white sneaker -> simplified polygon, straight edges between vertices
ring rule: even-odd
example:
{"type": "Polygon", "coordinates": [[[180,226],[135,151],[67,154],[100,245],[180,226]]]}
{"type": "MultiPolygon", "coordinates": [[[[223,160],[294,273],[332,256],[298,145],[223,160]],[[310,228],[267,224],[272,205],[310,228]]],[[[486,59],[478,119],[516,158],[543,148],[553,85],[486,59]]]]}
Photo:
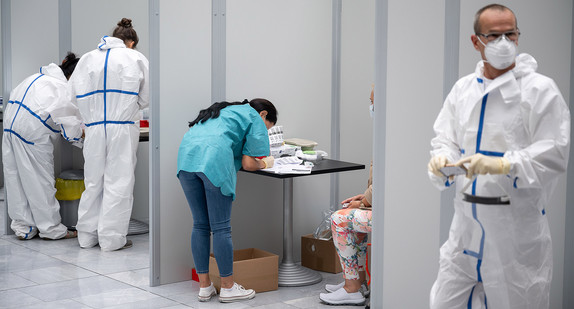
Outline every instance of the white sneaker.
{"type": "Polygon", "coordinates": [[[326,284],[325,286],[325,290],[330,293],[334,292],[344,287],[345,283],[345,281],[342,282],[338,284],[326,284]]]}
{"type": "Polygon", "coordinates": [[[227,289],[221,288],[220,291],[219,302],[232,302],[236,301],[241,300],[251,299],[255,297],[255,291],[251,289],[246,289],[242,286],[234,282],[233,288],[227,289]]]}
{"type": "Polygon", "coordinates": [[[210,283],[212,284],[208,287],[204,288],[200,288],[198,298],[200,302],[205,302],[210,300],[213,296],[217,295],[217,292],[214,286],[213,287],[213,283],[210,283]]]}
{"type": "MultiPolygon", "coordinates": [[[[325,285],[325,289],[326,291],[331,293],[336,291],[344,287],[345,283],[344,281],[338,284],[327,284],[325,285]]],[[[360,288],[359,292],[361,292],[366,299],[370,296],[370,290],[366,283],[367,282],[363,282],[360,288]]]]}
{"type": "Polygon", "coordinates": [[[359,292],[349,293],[343,288],[331,293],[320,293],[319,297],[322,302],[332,305],[363,305],[365,302],[365,297],[359,292]]]}

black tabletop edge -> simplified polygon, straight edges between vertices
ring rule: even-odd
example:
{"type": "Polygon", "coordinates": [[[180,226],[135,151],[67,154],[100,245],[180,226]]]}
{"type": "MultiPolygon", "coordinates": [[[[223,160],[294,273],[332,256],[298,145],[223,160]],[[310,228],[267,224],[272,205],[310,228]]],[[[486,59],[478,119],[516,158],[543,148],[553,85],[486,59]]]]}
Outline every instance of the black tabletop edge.
{"type": "Polygon", "coordinates": [[[241,169],[241,171],[248,173],[256,174],[281,179],[315,175],[332,173],[365,169],[365,164],[360,164],[330,159],[323,159],[323,160],[316,162],[310,174],[276,174],[263,171],[260,170],[256,171],[248,171],[241,169]]]}

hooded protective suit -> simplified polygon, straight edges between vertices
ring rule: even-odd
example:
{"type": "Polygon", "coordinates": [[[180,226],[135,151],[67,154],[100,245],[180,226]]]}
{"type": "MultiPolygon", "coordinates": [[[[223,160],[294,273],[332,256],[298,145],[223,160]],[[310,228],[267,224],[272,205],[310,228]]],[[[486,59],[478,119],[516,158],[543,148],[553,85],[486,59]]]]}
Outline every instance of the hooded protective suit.
{"type": "MultiPolygon", "coordinates": [[[[487,308],[509,308],[532,309],[549,308],[549,291],[552,274],[552,243],[545,208],[560,175],[566,171],[569,156],[570,134],[570,115],[567,105],[553,80],[536,72],[537,64],[534,58],[527,54],[521,54],[516,57],[515,68],[489,82],[483,75],[483,61],[479,62],[474,73],[460,79],[449,94],[434,125],[436,136],[431,142],[431,156],[443,155],[453,164],[461,158],[478,153],[506,158],[512,166],[508,175],[479,175],[466,192],[473,195],[491,197],[510,196],[510,205],[485,205],[463,201],[460,192],[468,180],[464,175],[456,177],[455,211],[448,240],[440,249],[440,271],[430,294],[431,308],[487,308]]],[[[444,177],[438,177],[429,171],[429,176],[435,185],[442,189],[453,184],[444,177]]]]}
{"type": "Polygon", "coordinates": [[[140,109],[148,107],[149,87],[148,69],[150,65],[144,55],[137,51],[126,47],[123,41],[117,38],[104,36],[96,49],[82,56],[69,82],[73,101],[78,107],[86,125],[84,148],[83,152],[85,161],[84,172],[86,190],[82,194],[79,206],[77,227],[79,244],[85,248],[92,247],[99,243],[102,250],[107,251],[116,250],[125,245],[133,203],[134,174],[139,136],[140,109]]]}
{"type": "Polygon", "coordinates": [[[4,124],[2,150],[8,210],[9,215],[12,220],[11,227],[17,236],[24,239],[31,239],[39,232],[41,238],[58,239],[66,236],[67,228],[61,222],[59,210],[60,206],[55,197],[56,191],[54,173],[53,142],[60,132],[69,141],[81,146],[81,120],[78,110],[69,100],[66,77],[58,65],[53,63],[40,69],[40,73],[30,76],[13,89],[4,110],[4,124]]]}

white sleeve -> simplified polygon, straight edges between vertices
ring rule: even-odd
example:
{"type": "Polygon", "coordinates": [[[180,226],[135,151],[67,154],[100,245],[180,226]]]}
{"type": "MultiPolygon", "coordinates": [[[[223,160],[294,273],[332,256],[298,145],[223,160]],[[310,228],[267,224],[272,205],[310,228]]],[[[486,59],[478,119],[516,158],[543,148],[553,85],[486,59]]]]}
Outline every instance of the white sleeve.
{"type": "Polygon", "coordinates": [[[511,164],[510,176],[514,179],[515,188],[539,188],[553,180],[562,173],[566,171],[569,156],[570,140],[570,112],[556,84],[551,79],[545,78],[543,79],[535,79],[536,87],[528,87],[529,91],[523,94],[523,100],[532,105],[524,104],[523,118],[527,122],[526,126],[528,130],[530,139],[529,144],[525,148],[515,151],[507,151],[504,156],[511,164]]]}
{"type": "Polygon", "coordinates": [[[54,94],[53,99],[45,108],[52,118],[55,123],[61,126],[61,135],[67,140],[71,142],[79,141],[82,135],[82,122],[78,108],[70,101],[70,95],[66,85],[59,85],[53,88],[54,94]]]}
{"type": "Polygon", "coordinates": [[[138,97],[138,103],[141,109],[146,109],[149,105],[149,62],[145,56],[141,55],[141,59],[138,60],[138,64],[140,68],[143,72],[143,79],[140,86],[138,97]]]}
{"type": "MultiPolygon", "coordinates": [[[[432,148],[430,152],[431,157],[442,155],[447,158],[447,163],[456,163],[460,158],[460,148],[456,141],[455,113],[454,108],[457,98],[456,84],[447,97],[433,127],[436,135],[431,141],[431,146],[432,148]]],[[[438,188],[442,190],[452,184],[448,182],[447,177],[440,177],[431,172],[427,172],[432,183],[438,188]]]]}

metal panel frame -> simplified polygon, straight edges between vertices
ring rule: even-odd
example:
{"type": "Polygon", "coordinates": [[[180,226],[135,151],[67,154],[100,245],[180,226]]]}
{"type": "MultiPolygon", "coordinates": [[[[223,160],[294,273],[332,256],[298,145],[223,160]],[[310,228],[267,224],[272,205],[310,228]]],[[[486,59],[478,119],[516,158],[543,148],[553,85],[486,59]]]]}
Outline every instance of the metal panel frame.
{"type": "MultiPolygon", "coordinates": [[[[563,308],[574,308],[574,294],[571,292],[574,291],[574,265],[572,262],[574,259],[574,210],[572,206],[574,203],[574,190],[570,190],[566,189],[565,232],[564,263],[563,294],[563,308]]],[[[574,5],[572,9],[571,48],[570,79],[569,106],[571,113],[574,109],[574,96],[572,87],[574,79],[574,53],[571,52],[574,50],[574,5]]],[[[569,165],[567,171],[567,189],[569,184],[574,183],[574,155],[571,147],[569,158],[569,165]]],[[[571,125],[570,137],[574,136],[574,127],[571,125]]]]}
{"type": "Polygon", "coordinates": [[[386,132],[387,106],[386,92],[387,82],[388,10],[388,0],[376,0],[375,7],[375,86],[374,94],[377,105],[374,111],[373,128],[373,203],[378,207],[374,207],[372,217],[372,273],[378,274],[372,278],[371,291],[380,291],[371,294],[370,301],[371,308],[383,308],[383,293],[384,235],[384,225],[385,201],[384,194],[379,194],[385,191],[386,132]]]}
{"type": "Polygon", "coordinates": [[[152,124],[150,131],[150,145],[149,149],[150,163],[149,169],[150,173],[149,179],[150,223],[150,243],[149,247],[150,263],[150,270],[149,274],[150,286],[158,286],[160,283],[160,254],[161,250],[160,245],[160,172],[160,112],[160,0],[149,0],[149,17],[150,65],[150,120],[152,124]]]}
{"type": "Polygon", "coordinates": [[[212,60],[211,67],[212,71],[211,78],[211,86],[212,102],[218,102],[226,100],[226,0],[212,0],[212,60]]]}
{"type": "MultiPolygon", "coordinates": [[[[3,97],[6,102],[9,98],[10,91],[12,88],[12,55],[11,32],[11,0],[2,0],[0,4],[1,6],[1,16],[0,20],[2,29],[1,28],[3,72],[3,97]]],[[[9,235],[14,234],[10,227],[10,219],[8,213],[7,199],[6,190],[4,190],[5,214],[4,218],[5,224],[4,234],[9,235]]]]}
{"type": "MultiPolygon", "coordinates": [[[[68,51],[72,51],[72,33],[71,0],[58,0],[58,22],[59,44],[59,61],[61,61],[65,58],[68,51]]],[[[72,169],[73,167],[73,149],[74,147],[71,143],[67,142],[60,138],[60,143],[54,147],[59,148],[59,161],[60,167],[58,173],[65,170],[72,169]]],[[[78,57],[82,55],[75,55],[78,57]]]]}
{"type": "MultiPolygon", "coordinates": [[[[446,0],[445,4],[444,61],[443,86],[443,97],[445,100],[453,85],[458,81],[459,72],[459,55],[460,15],[460,0],[446,0]]],[[[445,190],[441,192],[440,211],[440,223],[439,246],[447,240],[449,234],[450,226],[454,213],[454,204],[455,190],[445,190]]]]}
{"type": "Polygon", "coordinates": [[[72,37],[71,0],[59,0],[58,3],[59,8],[58,9],[59,41],[59,52],[60,60],[64,59],[68,51],[72,51],[72,37]]]}
{"type": "MultiPolygon", "coordinates": [[[[340,131],[341,119],[340,115],[341,105],[341,40],[342,0],[332,0],[332,66],[331,89],[331,157],[336,160],[340,159],[340,131]]],[[[330,206],[332,210],[336,210],[336,206],[339,200],[339,176],[337,172],[330,176],[330,206]]]]}

